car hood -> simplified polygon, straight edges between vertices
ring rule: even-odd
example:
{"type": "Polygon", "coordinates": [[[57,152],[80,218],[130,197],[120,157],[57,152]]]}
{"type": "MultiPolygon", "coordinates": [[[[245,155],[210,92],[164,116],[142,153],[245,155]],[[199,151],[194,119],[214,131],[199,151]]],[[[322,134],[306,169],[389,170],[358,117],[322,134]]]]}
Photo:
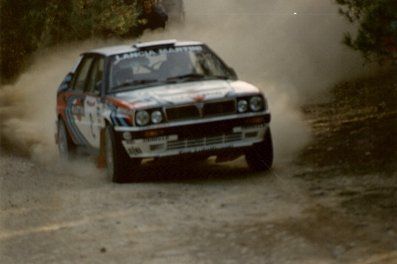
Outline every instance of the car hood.
{"type": "Polygon", "coordinates": [[[220,100],[224,98],[232,97],[238,94],[249,93],[255,93],[260,91],[254,86],[242,81],[212,80],[208,81],[189,82],[174,84],[169,84],[130,91],[117,93],[115,97],[127,102],[136,108],[160,106],[168,106],[192,103],[212,100],[220,100]]]}

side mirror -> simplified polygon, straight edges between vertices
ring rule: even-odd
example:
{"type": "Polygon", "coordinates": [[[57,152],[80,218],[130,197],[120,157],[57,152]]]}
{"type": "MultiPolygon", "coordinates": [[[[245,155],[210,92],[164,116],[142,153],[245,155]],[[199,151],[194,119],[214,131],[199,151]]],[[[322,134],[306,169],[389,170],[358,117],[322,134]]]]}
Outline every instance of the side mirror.
{"type": "Polygon", "coordinates": [[[67,74],[62,82],[59,86],[57,92],[58,90],[58,93],[66,90],[70,88],[69,87],[73,78],[73,75],[75,75],[71,72],[67,74]]]}
{"type": "Polygon", "coordinates": [[[238,79],[237,74],[235,70],[233,68],[229,67],[229,72],[232,78],[234,79],[238,79]]]}

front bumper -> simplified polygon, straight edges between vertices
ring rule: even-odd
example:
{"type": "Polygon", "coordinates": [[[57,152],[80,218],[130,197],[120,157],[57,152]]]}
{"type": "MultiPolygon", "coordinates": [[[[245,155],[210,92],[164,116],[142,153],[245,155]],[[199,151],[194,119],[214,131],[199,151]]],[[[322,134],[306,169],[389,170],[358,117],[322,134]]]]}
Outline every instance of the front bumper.
{"type": "Polygon", "coordinates": [[[128,155],[132,158],[150,158],[163,157],[206,152],[214,152],[226,149],[242,148],[251,146],[254,144],[262,141],[270,123],[270,114],[266,113],[261,115],[234,118],[226,120],[218,120],[207,122],[185,124],[177,126],[156,128],[154,129],[122,131],[117,132],[118,136],[128,155]]]}

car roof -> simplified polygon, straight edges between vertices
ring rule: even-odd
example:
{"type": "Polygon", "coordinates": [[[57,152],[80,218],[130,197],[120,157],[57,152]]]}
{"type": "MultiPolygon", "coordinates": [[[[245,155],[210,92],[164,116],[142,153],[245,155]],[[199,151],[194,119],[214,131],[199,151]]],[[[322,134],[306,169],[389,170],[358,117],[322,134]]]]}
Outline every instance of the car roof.
{"type": "Polygon", "coordinates": [[[133,52],[141,50],[148,49],[166,47],[190,46],[197,45],[201,45],[204,43],[193,41],[187,41],[167,40],[159,40],[161,41],[139,42],[134,44],[130,46],[127,45],[113,46],[95,49],[82,53],[85,54],[97,54],[106,56],[110,56],[129,52],[133,52]]]}

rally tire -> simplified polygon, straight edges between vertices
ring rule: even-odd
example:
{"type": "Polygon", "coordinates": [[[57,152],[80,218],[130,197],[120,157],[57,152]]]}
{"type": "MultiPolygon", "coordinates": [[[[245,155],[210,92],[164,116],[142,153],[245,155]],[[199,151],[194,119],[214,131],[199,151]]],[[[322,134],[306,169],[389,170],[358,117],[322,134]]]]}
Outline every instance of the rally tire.
{"type": "Polygon", "coordinates": [[[254,171],[264,171],[268,170],[272,167],[273,161],[273,146],[271,133],[270,128],[268,128],[263,141],[259,143],[255,144],[249,149],[246,151],[245,156],[246,161],[250,169],[254,171]]]}
{"type": "Polygon", "coordinates": [[[61,161],[66,161],[71,160],[75,152],[76,147],[71,138],[67,130],[65,123],[62,119],[59,119],[57,126],[57,136],[58,148],[59,154],[61,161]]]}
{"type": "Polygon", "coordinates": [[[140,159],[131,159],[127,154],[122,145],[120,140],[117,139],[116,134],[113,129],[109,124],[105,131],[105,140],[104,140],[106,167],[107,175],[113,183],[124,183],[133,180],[132,176],[136,171],[140,164],[140,159]]]}

